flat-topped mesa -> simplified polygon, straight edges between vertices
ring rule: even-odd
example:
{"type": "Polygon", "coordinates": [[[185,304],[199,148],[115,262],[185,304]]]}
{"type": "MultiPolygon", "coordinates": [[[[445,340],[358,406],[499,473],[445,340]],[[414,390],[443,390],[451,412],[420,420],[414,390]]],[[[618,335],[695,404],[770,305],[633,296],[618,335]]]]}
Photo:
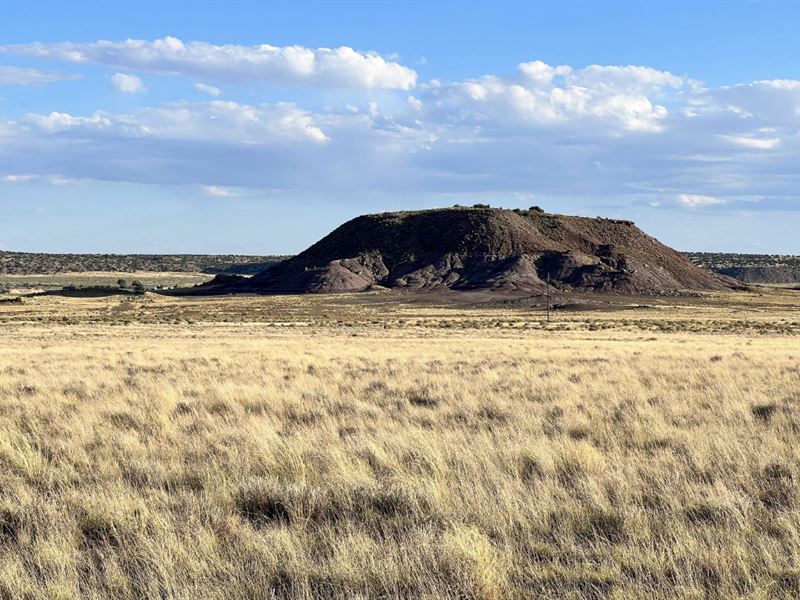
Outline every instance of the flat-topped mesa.
{"type": "Polygon", "coordinates": [[[645,234],[629,221],[548,214],[537,210],[523,211],[481,207],[455,208],[364,215],[347,222],[300,254],[252,278],[242,285],[248,291],[264,293],[341,292],[361,291],[379,286],[391,288],[422,289],[449,288],[459,290],[486,288],[501,290],[543,290],[549,285],[565,290],[598,291],[638,294],[676,294],[688,290],[722,290],[727,286],[722,279],[690,262],[686,257],[645,234]]]}

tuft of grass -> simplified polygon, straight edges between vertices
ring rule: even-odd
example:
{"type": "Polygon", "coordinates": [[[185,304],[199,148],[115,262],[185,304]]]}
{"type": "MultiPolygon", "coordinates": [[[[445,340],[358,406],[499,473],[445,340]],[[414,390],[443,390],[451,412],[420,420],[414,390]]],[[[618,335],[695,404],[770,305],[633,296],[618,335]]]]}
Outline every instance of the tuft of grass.
{"type": "Polygon", "coordinates": [[[430,390],[421,390],[410,394],[409,393],[408,399],[409,403],[414,406],[428,408],[434,408],[438,406],[440,402],[430,390]]]}
{"type": "Polygon", "coordinates": [[[236,509],[240,516],[255,526],[290,524],[293,520],[292,511],[297,509],[298,493],[281,486],[273,480],[258,479],[244,484],[237,492],[234,499],[236,509]]]}
{"type": "Polygon", "coordinates": [[[771,510],[789,510],[794,506],[797,492],[797,487],[795,479],[789,467],[778,463],[771,463],[765,467],[758,477],[758,497],[765,507],[771,510]]]}
{"type": "Polygon", "coordinates": [[[624,541],[627,536],[624,516],[618,511],[611,509],[591,508],[583,511],[576,517],[575,532],[580,538],[591,539],[612,544],[618,544],[624,541]]]}
{"type": "Polygon", "coordinates": [[[770,421],[778,408],[777,403],[767,403],[765,404],[754,405],[751,410],[752,414],[758,419],[766,423],[770,421]]]}

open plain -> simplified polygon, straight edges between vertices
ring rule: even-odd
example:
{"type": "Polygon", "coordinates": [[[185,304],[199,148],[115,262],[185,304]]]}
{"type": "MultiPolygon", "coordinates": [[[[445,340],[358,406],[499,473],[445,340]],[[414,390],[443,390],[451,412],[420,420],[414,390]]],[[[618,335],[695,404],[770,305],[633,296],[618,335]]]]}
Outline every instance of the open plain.
{"type": "Polygon", "coordinates": [[[580,1],[126,0],[0,0],[0,600],[800,600],[800,235],[800,1],[580,1]]]}
{"type": "Polygon", "coordinates": [[[765,289],[757,293],[717,293],[681,298],[592,297],[563,300],[547,322],[540,298],[511,300],[467,293],[407,295],[388,292],[327,296],[181,298],[146,294],[140,297],[79,298],[42,296],[0,306],[0,596],[4,598],[448,598],[795,597],[800,591],[800,450],[800,321],[797,292],[765,289]]]}

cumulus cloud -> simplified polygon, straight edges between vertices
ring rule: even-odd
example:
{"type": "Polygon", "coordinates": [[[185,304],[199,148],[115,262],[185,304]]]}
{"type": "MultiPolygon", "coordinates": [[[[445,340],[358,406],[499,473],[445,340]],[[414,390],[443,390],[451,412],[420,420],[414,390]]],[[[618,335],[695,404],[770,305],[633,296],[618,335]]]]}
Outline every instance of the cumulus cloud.
{"type": "Polygon", "coordinates": [[[146,87],[143,81],[138,77],[132,74],[114,73],[110,79],[112,86],[117,90],[124,93],[140,93],[146,91],[146,87]]]}
{"type": "Polygon", "coordinates": [[[419,111],[423,109],[423,105],[422,101],[418,99],[413,96],[409,96],[406,101],[409,108],[414,111],[419,111]]]}
{"type": "Polygon", "coordinates": [[[103,112],[96,112],[88,116],[76,116],[66,113],[55,112],[45,115],[33,113],[24,116],[24,124],[49,134],[71,132],[74,139],[83,136],[100,135],[136,138],[212,141],[252,145],[262,145],[278,139],[316,143],[326,143],[328,138],[322,129],[316,124],[315,117],[289,103],[249,105],[233,102],[213,101],[205,103],[172,103],[159,107],[147,108],[134,115],[114,115],[103,112]]]}
{"type": "Polygon", "coordinates": [[[547,64],[541,61],[538,60],[519,64],[519,69],[524,75],[534,81],[547,84],[551,83],[556,76],[563,76],[568,75],[572,72],[572,68],[566,65],[562,65],[554,67],[547,64]]]}
{"type": "Polygon", "coordinates": [[[408,89],[414,87],[417,75],[414,70],[373,52],[361,52],[348,47],[310,49],[300,46],[277,47],[265,44],[252,46],[236,45],[216,45],[204,42],[185,42],[173,36],[151,41],[143,40],[106,41],[102,40],[91,43],[40,43],[0,46],[0,52],[44,59],[78,63],[91,63],[126,69],[188,76],[220,81],[271,81],[281,83],[297,83],[322,87],[408,89]]]}
{"type": "Polygon", "coordinates": [[[175,102],[139,109],[129,114],[53,112],[34,113],[0,123],[0,147],[8,173],[63,173],[64,177],[202,186],[203,193],[220,198],[233,188],[252,187],[356,196],[362,193],[515,195],[524,192],[540,197],[578,195],[656,205],[669,210],[789,210],[800,209],[796,190],[800,188],[796,157],[800,151],[800,86],[790,81],[764,82],[717,88],[707,88],[684,77],[645,67],[595,65],[581,68],[532,61],[521,64],[515,74],[448,82],[431,81],[416,87],[413,97],[404,91],[349,95],[340,107],[328,103],[322,111],[309,110],[291,102],[260,104],[221,101],[175,102]]]}
{"type": "Polygon", "coordinates": [[[603,129],[616,128],[630,131],[659,132],[668,113],[667,108],[655,102],[654,98],[688,85],[689,81],[667,72],[645,67],[626,66],[622,67],[592,65],[578,70],[566,65],[552,66],[538,60],[518,64],[519,76],[507,77],[488,76],[456,83],[430,86],[431,94],[436,97],[439,106],[468,119],[496,124],[503,122],[538,126],[549,123],[583,123],[593,121],[603,129]]]}
{"type": "MultiPolygon", "coordinates": [[[[155,184],[206,185],[211,176],[217,188],[278,186],[288,189],[322,184],[317,177],[323,162],[330,166],[332,177],[343,179],[334,169],[342,171],[352,156],[331,156],[323,150],[330,142],[326,129],[339,127],[336,116],[317,116],[288,103],[247,105],[230,102],[212,101],[200,103],[181,102],[146,108],[127,114],[95,113],[84,115],[56,112],[45,114],[32,113],[3,124],[4,130],[0,138],[0,153],[7,157],[3,165],[4,172],[37,175],[58,172],[66,179],[87,179],[155,184]]],[[[359,137],[351,128],[349,135],[359,137]]]]}
{"type": "Polygon", "coordinates": [[[698,90],[693,100],[693,111],[706,117],[715,116],[720,119],[729,119],[736,118],[747,122],[750,128],[763,127],[774,127],[776,123],[797,120],[800,103],[800,81],[786,80],[764,80],[755,82],[698,90]]]}
{"type": "Polygon", "coordinates": [[[37,69],[0,65],[0,85],[38,85],[51,83],[64,80],[75,80],[80,76],[74,75],[43,71],[37,69]]]}
{"type": "Polygon", "coordinates": [[[590,87],[602,87],[617,91],[624,91],[628,93],[639,93],[645,91],[659,92],[665,88],[678,89],[692,82],[683,77],[677,76],[669,72],[655,69],[649,67],[632,65],[624,66],[592,65],[572,73],[572,85],[582,85],[590,87]]]}
{"type": "Polygon", "coordinates": [[[211,96],[216,97],[220,95],[222,91],[220,88],[206,84],[202,83],[195,83],[193,87],[197,91],[211,96]]]}
{"type": "Polygon", "coordinates": [[[101,113],[96,113],[88,117],[78,116],[73,116],[67,113],[53,112],[47,115],[32,113],[25,116],[25,118],[30,124],[34,125],[44,132],[53,133],[80,127],[89,130],[89,129],[98,130],[109,128],[112,123],[111,118],[101,113]]]}

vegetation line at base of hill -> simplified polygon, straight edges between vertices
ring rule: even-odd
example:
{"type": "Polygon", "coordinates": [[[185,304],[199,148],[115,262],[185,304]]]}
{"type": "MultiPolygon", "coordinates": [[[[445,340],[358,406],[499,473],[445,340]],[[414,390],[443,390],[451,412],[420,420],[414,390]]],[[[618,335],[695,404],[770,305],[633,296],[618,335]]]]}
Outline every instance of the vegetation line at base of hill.
{"type": "Polygon", "coordinates": [[[187,272],[215,274],[221,273],[255,274],[289,257],[283,256],[200,255],[138,254],[59,254],[8,252],[0,251],[0,274],[29,274],[99,272],[169,272],[182,273],[187,272]]]}

